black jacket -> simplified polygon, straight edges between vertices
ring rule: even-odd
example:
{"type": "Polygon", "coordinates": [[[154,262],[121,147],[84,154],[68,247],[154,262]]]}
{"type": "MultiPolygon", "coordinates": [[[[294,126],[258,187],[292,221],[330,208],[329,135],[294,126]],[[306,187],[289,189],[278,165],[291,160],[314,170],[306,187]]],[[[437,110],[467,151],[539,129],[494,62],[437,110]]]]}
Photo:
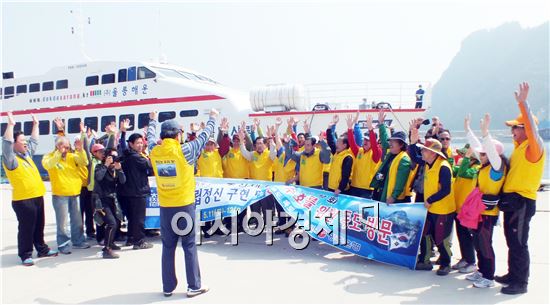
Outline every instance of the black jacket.
{"type": "Polygon", "coordinates": [[[148,182],[148,177],[153,175],[153,170],[149,159],[146,158],[131,149],[125,149],[121,157],[121,161],[122,167],[126,175],[126,183],[120,186],[117,193],[122,196],[135,197],[145,197],[150,195],[150,188],[148,182]]]}
{"type": "Polygon", "coordinates": [[[103,164],[99,164],[95,167],[95,171],[94,180],[95,178],[94,192],[99,198],[112,197],[112,198],[116,197],[116,193],[117,189],[126,182],[126,178],[125,173],[121,170],[116,170],[113,168],[108,168],[103,164]]]}

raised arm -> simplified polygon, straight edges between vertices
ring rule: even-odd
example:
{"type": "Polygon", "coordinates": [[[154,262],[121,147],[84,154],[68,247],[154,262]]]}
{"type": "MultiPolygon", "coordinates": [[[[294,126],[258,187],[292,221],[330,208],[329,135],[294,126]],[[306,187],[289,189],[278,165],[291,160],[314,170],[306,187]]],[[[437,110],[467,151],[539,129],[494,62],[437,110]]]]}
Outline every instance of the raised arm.
{"type": "Polygon", "coordinates": [[[494,142],[489,132],[490,120],[490,115],[487,113],[481,121],[482,144],[481,145],[486,153],[492,168],[496,171],[502,171],[502,159],[497,150],[494,142]]]}
{"type": "Polygon", "coordinates": [[[18,164],[14,150],[14,131],[15,121],[11,112],[7,112],[7,118],[8,120],[6,130],[3,136],[2,147],[2,160],[4,164],[8,170],[13,170],[17,168],[18,164]]]}
{"type": "Polygon", "coordinates": [[[338,115],[334,115],[332,120],[329,124],[328,128],[326,132],[327,137],[327,141],[333,155],[334,154],[336,153],[336,140],[337,142],[336,136],[334,131],[335,127],[339,120],[339,116],[338,115]]]}
{"type": "Polygon", "coordinates": [[[147,140],[149,152],[157,145],[158,140],[156,135],[157,121],[158,111],[154,111],[149,114],[149,123],[147,129],[147,140]]]}
{"type": "Polygon", "coordinates": [[[534,163],[539,161],[543,154],[544,147],[542,139],[538,133],[538,129],[528,103],[527,98],[529,90],[529,86],[527,82],[523,82],[523,83],[519,85],[519,93],[517,90],[514,94],[522,115],[526,120],[524,125],[525,131],[527,137],[528,145],[526,153],[526,157],[528,161],[534,163]]]}
{"type": "Polygon", "coordinates": [[[348,139],[349,146],[354,156],[358,156],[357,155],[359,151],[359,148],[355,140],[353,127],[354,125],[354,121],[352,116],[348,115],[346,118],[347,127],[348,127],[347,131],[348,139]]]}
{"type": "Polygon", "coordinates": [[[251,161],[252,161],[253,157],[253,153],[248,150],[245,146],[244,142],[246,135],[246,130],[241,128],[241,130],[239,130],[240,145],[240,149],[241,153],[246,160],[251,161]]]}
{"type": "Polygon", "coordinates": [[[218,130],[217,142],[219,146],[218,152],[222,158],[229,152],[231,143],[228,135],[229,125],[228,119],[225,117],[221,120],[219,129],[218,130]]]}
{"type": "Polygon", "coordinates": [[[208,121],[204,129],[197,135],[196,139],[181,145],[184,156],[189,164],[193,165],[199,157],[204,146],[208,140],[212,135],[214,131],[215,125],[215,121],[219,113],[214,107],[210,112],[208,121]]]}

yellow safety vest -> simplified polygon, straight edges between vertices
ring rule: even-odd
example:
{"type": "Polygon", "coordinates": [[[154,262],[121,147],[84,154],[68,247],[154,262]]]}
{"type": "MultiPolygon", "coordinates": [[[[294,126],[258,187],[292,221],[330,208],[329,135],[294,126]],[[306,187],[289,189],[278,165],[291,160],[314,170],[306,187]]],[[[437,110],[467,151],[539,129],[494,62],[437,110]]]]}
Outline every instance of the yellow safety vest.
{"type": "Polygon", "coordinates": [[[413,170],[410,171],[409,176],[406,183],[405,188],[405,197],[410,197],[415,193],[412,189],[412,185],[414,181],[414,179],[418,170],[419,166],[420,165],[416,164],[413,170]]]}
{"type": "MultiPolygon", "coordinates": [[[[388,185],[386,194],[386,198],[391,197],[395,188],[395,184],[397,179],[397,174],[398,168],[400,163],[403,158],[409,158],[407,152],[402,151],[393,159],[388,172],[388,185]]],[[[406,196],[407,190],[407,183],[402,192],[398,197],[393,199],[403,200],[406,196]]],[[[410,178],[410,171],[407,179],[408,181],[410,178]]]]}
{"type": "Polygon", "coordinates": [[[288,160],[288,161],[285,166],[284,161],[286,156],[286,152],[283,152],[279,157],[274,163],[273,165],[274,173],[274,181],[279,182],[285,182],[291,179],[295,176],[295,169],[296,163],[292,159],[288,160]]]}
{"type": "Polygon", "coordinates": [[[358,153],[356,158],[354,159],[351,183],[353,187],[369,190],[373,190],[370,184],[379,167],[382,162],[373,162],[372,157],[373,152],[372,149],[365,153],[364,148],[361,147],[358,153]]]}
{"type": "Polygon", "coordinates": [[[80,194],[82,185],[82,179],[80,175],[80,167],[84,167],[86,165],[78,165],[75,159],[75,155],[84,160],[87,160],[84,151],[78,151],[74,153],[67,153],[65,159],[61,158],[52,168],[47,168],[47,162],[48,158],[52,158],[56,151],[54,151],[44,156],[42,160],[43,165],[47,170],[51,182],[52,194],[58,196],[75,196],[80,194]]]}
{"type": "Polygon", "coordinates": [[[512,153],[510,160],[510,168],[505,183],[504,181],[503,191],[507,193],[517,193],[524,197],[534,200],[537,198],[537,191],[540,185],[544,169],[544,164],[546,151],[543,151],[543,154],[539,160],[535,163],[529,162],[526,157],[526,153],[528,142],[526,139],[523,143],[516,147],[512,153]]]}
{"type": "Polygon", "coordinates": [[[44,196],[46,190],[37,168],[31,157],[27,157],[23,158],[16,154],[16,158],[18,165],[14,170],[8,170],[7,167],[3,164],[6,175],[13,189],[12,194],[12,200],[16,201],[29,199],[44,196]]]}
{"type": "Polygon", "coordinates": [[[323,186],[323,174],[324,164],[319,160],[320,150],[317,148],[315,148],[313,153],[310,157],[306,157],[303,152],[300,157],[300,162],[299,177],[300,185],[308,187],[323,186]]]}
{"type": "Polygon", "coordinates": [[[154,147],[150,154],[151,161],[156,180],[159,205],[162,207],[175,207],[186,206],[194,203],[195,199],[195,186],[194,167],[188,163],[184,156],[180,143],[174,139],[167,138],[162,140],[162,144],[154,147]]]}
{"type": "Polygon", "coordinates": [[[197,162],[198,170],[198,176],[203,177],[223,178],[222,160],[220,155],[217,149],[211,152],[203,151],[201,154],[197,162]]]}
{"type": "MultiPolygon", "coordinates": [[[[464,202],[468,196],[474,189],[477,183],[477,176],[471,179],[460,177],[456,177],[453,183],[453,187],[455,199],[456,212],[459,213],[464,202]]],[[[480,165],[475,165],[473,166],[479,169],[480,165]]]]}
{"type": "Polygon", "coordinates": [[[223,164],[223,173],[225,178],[229,178],[242,179],[249,178],[249,162],[242,154],[239,148],[231,148],[229,152],[225,155],[222,162],[223,164]]]}
{"type": "MultiPolygon", "coordinates": [[[[338,189],[340,181],[341,181],[342,169],[343,160],[348,156],[354,158],[349,148],[334,155],[333,156],[332,164],[330,169],[329,176],[328,187],[333,190],[338,189]]],[[[345,191],[350,187],[346,186],[345,191]]],[[[343,191],[345,190],[340,190],[343,191]]]]}
{"type": "MultiPolygon", "coordinates": [[[[452,173],[451,167],[448,161],[443,159],[444,158],[438,156],[431,169],[428,164],[425,165],[424,188],[424,195],[426,199],[439,191],[441,187],[439,181],[439,173],[442,166],[448,167],[451,173],[452,173]]],[[[451,182],[451,192],[445,197],[439,201],[433,202],[429,210],[430,213],[442,215],[453,213],[456,209],[452,184],[451,182]]]]}
{"type": "MultiPolygon", "coordinates": [[[[506,179],[506,171],[500,180],[496,181],[490,178],[491,166],[489,165],[481,169],[478,175],[478,186],[480,191],[484,194],[493,195],[499,195],[506,179]]],[[[481,215],[498,216],[499,212],[498,207],[493,208],[495,209],[482,211],[481,215]]]]}
{"type": "Polygon", "coordinates": [[[82,187],[87,187],[88,183],[88,170],[87,166],[78,166],[79,176],[82,182],[82,187]]]}
{"type": "Polygon", "coordinates": [[[258,154],[255,150],[253,153],[253,160],[249,163],[250,173],[251,179],[266,181],[272,181],[272,167],[273,161],[269,157],[269,150],[265,149],[262,154],[258,154]]]}

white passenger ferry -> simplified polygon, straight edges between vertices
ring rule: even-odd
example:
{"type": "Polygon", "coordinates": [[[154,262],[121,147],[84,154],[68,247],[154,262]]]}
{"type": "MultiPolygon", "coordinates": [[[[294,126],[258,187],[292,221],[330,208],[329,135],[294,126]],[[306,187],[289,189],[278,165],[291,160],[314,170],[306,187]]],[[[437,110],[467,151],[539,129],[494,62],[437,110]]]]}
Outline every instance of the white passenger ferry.
{"type": "Polygon", "coordinates": [[[3,73],[3,82],[0,94],[2,108],[1,117],[1,131],[3,135],[6,127],[6,113],[11,110],[17,123],[15,128],[29,136],[32,128],[31,113],[35,114],[39,120],[40,142],[35,158],[39,161],[42,155],[53,149],[55,131],[54,118],[59,117],[65,120],[66,130],[69,136],[78,135],[80,120],[94,130],[103,131],[106,125],[114,121],[118,125],[120,121],[126,118],[130,119],[132,127],[129,132],[141,132],[148,123],[148,112],[155,110],[159,111],[159,121],[176,118],[187,129],[190,123],[205,121],[210,108],[217,108],[222,115],[230,119],[232,133],[236,132],[238,124],[244,120],[250,125],[255,117],[260,119],[262,126],[274,124],[277,117],[281,117],[285,121],[292,116],[302,121],[307,120],[314,133],[326,129],[334,114],[338,114],[341,120],[338,131],[343,132],[346,127],[345,115],[361,111],[360,122],[364,122],[367,112],[371,112],[376,119],[377,107],[389,108],[386,121],[399,130],[405,129],[410,119],[423,115],[429,102],[430,83],[424,82],[362,83],[295,85],[271,85],[254,89],[249,93],[229,88],[208,77],[181,67],[167,64],[143,62],[105,61],[91,61],[83,64],[57,67],[40,76],[15,78],[13,72],[3,73]],[[415,91],[420,83],[428,93],[424,98],[424,108],[415,110],[415,91]]]}

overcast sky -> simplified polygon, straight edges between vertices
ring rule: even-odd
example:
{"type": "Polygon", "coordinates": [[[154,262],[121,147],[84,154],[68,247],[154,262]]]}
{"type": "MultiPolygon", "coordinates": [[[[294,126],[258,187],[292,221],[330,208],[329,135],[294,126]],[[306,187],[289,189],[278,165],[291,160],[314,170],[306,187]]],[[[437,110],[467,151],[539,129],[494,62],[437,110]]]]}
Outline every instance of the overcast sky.
{"type": "Polygon", "coordinates": [[[308,83],[331,82],[394,81],[408,80],[436,82],[460,48],[461,41],[474,31],[494,28],[506,22],[518,21],[524,27],[537,26],[549,19],[550,1],[461,1],[204,1],[142,2],[53,2],[41,1],[29,2],[15,1],[2,3],[2,71],[15,71],[16,77],[40,74],[55,66],[85,62],[89,58],[96,60],[143,60],[158,59],[163,53],[170,63],[177,64],[199,72],[231,87],[246,89],[272,83],[308,83]]]}

